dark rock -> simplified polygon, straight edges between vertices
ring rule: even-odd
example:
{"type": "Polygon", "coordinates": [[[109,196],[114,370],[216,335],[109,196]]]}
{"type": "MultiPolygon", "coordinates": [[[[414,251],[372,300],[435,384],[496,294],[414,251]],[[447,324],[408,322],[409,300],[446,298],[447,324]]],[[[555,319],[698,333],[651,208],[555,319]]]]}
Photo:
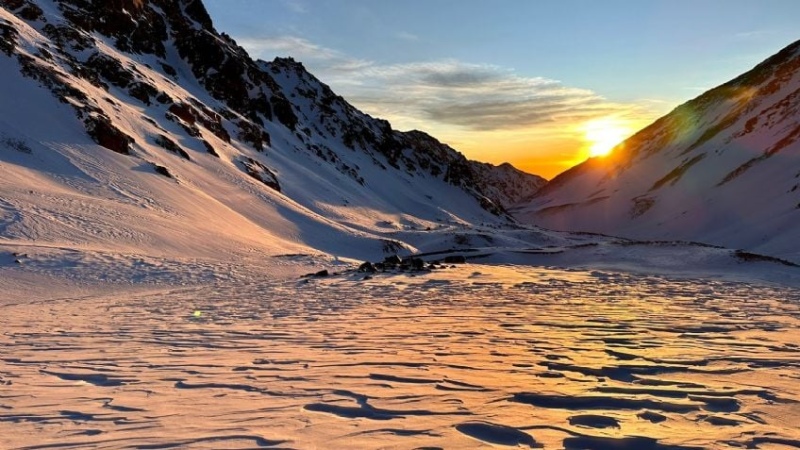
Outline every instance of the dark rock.
{"type": "Polygon", "coordinates": [[[8,137],[0,139],[0,143],[9,148],[17,151],[21,153],[32,154],[33,152],[32,148],[23,140],[8,137]]]}
{"type": "Polygon", "coordinates": [[[111,120],[103,116],[96,115],[88,117],[84,121],[86,130],[90,137],[98,144],[115,152],[126,155],[130,155],[130,147],[134,140],[129,136],[118,129],[112,124],[111,120]]]}
{"type": "Polygon", "coordinates": [[[158,145],[167,150],[187,160],[191,161],[191,159],[187,152],[183,150],[180,146],[165,135],[160,135],[155,138],[154,142],[158,145]]]}
{"type": "Polygon", "coordinates": [[[134,76],[132,72],[124,68],[120,62],[114,58],[100,53],[95,53],[85,62],[84,66],[93,70],[103,78],[112,84],[121,88],[126,88],[134,81],[134,76]]]}
{"type": "Polygon", "coordinates": [[[271,188],[281,193],[281,188],[276,175],[266,166],[260,162],[248,157],[244,157],[240,162],[244,168],[244,169],[247,174],[271,188]]]}
{"type": "Polygon", "coordinates": [[[86,32],[66,25],[59,25],[47,24],[42,29],[43,33],[55,43],[58,47],[65,48],[70,48],[76,51],[82,51],[91,47],[94,42],[90,35],[86,32]]]}
{"type": "Polygon", "coordinates": [[[135,82],[130,88],[128,92],[133,97],[139,100],[143,103],[149,106],[151,105],[151,98],[156,96],[160,93],[155,87],[149,84],[142,82],[135,82]]]}
{"type": "Polygon", "coordinates": [[[173,176],[166,167],[155,164],[153,164],[155,172],[168,178],[174,178],[173,176]]]}
{"type": "Polygon", "coordinates": [[[271,104],[276,116],[280,122],[290,130],[294,131],[298,120],[291,107],[291,103],[283,96],[277,96],[273,95],[270,100],[271,104]]]}
{"type": "Polygon", "coordinates": [[[330,276],[329,271],[327,270],[322,270],[317,272],[313,275],[316,277],[326,277],[330,276]]]}
{"type": "Polygon", "coordinates": [[[28,21],[36,21],[40,19],[43,14],[43,10],[38,6],[27,1],[26,4],[19,12],[20,17],[28,21]]]}
{"type": "Polygon", "coordinates": [[[157,101],[162,104],[169,104],[173,102],[171,97],[166,93],[164,92],[160,92],[156,98],[157,101]]]}
{"type": "Polygon", "coordinates": [[[1,0],[2,5],[6,8],[11,11],[14,11],[20,8],[26,4],[26,0],[1,0]]]}
{"type": "Polygon", "coordinates": [[[187,0],[186,5],[184,10],[189,17],[200,24],[203,28],[210,29],[213,27],[212,21],[201,0],[187,0]]]}
{"type": "Polygon", "coordinates": [[[403,265],[405,265],[414,270],[420,270],[424,269],[425,265],[425,261],[420,258],[414,257],[410,258],[408,258],[403,261],[403,265]]]}
{"type": "Polygon", "coordinates": [[[252,145],[256,150],[260,152],[264,150],[264,145],[271,146],[271,139],[269,134],[260,127],[243,120],[238,122],[239,129],[241,130],[239,136],[242,140],[252,145]]]}
{"type": "Polygon", "coordinates": [[[178,103],[170,105],[167,111],[178,117],[185,122],[193,125],[197,121],[196,117],[197,115],[196,111],[192,106],[185,103],[178,103]]]}
{"type": "Polygon", "coordinates": [[[9,24],[0,21],[0,52],[2,52],[7,56],[11,56],[15,48],[18,35],[17,31],[14,27],[9,24]]]}
{"type": "Polygon", "coordinates": [[[172,66],[168,64],[162,62],[160,64],[164,73],[165,73],[173,78],[177,76],[177,72],[175,68],[172,66]]]}
{"type": "Polygon", "coordinates": [[[462,255],[452,255],[445,257],[444,262],[444,263],[449,264],[463,264],[467,262],[466,257],[462,255]]]}
{"type": "Polygon", "coordinates": [[[200,140],[205,147],[208,153],[215,157],[219,158],[219,155],[211,144],[204,140],[200,140]]]}
{"type": "Polygon", "coordinates": [[[377,272],[377,270],[375,266],[370,262],[364,262],[359,266],[358,271],[360,272],[373,273],[377,272]]]}
{"type": "Polygon", "coordinates": [[[394,266],[402,264],[402,259],[397,255],[393,255],[384,258],[384,264],[387,265],[394,265],[394,266]]]}

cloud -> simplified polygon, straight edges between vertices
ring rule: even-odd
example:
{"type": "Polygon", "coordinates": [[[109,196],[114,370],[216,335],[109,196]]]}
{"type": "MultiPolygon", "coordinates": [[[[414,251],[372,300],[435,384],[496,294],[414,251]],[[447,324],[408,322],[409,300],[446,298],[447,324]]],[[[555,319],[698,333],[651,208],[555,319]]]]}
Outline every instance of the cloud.
{"type": "Polygon", "coordinates": [[[300,14],[304,14],[308,12],[308,9],[304,1],[298,0],[282,0],[282,3],[290,10],[296,13],[300,14]]]}
{"type": "Polygon", "coordinates": [[[420,40],[419,36],[416,35],[412,33],[402,31],[395,34],[395,38],[406,41],[411,42],[416,42],[420,40]]]}
{"type": "Polygon", "coordinates": [[[751,31],[746,31],[735,33],[734,38],[741,40],[751,40],[762,39],[770,36],[776,34],[776,30],[749,30],[751,31]]]}
{"type": "Polygon", "coordinates": [[[346,82],[349,92],[342,94],[358,105],[365,105],[371,114],[408,117],[479,131],[519,129],[562,121],[583,121],[602,116],[633,114],[638,106],[614,103],[589,90],[569,87],[555,80],[539,77],[520,76],[508,69],[490,65],[479,65],[450,60],[433,62],[390,65],[367,64],[349,73],[329,72],[322,66],[320,76],[335,87],[346,82]]]}
{"type": "Polygon", "coordinates": [[[512,130],[559,123],[586,121],[607,115],[624,116],[636,115],[642,107],[636,105],[611,102],[591,90],[566,86],[559,81],[542,77],[522,76],[510,69],[493,65],[467,63],[456,60],[446,60],[397,64],[382,64],[350,57],[338,51],[315,44],[305,39],[291,36],[237,40],[254,56],[270,59],[275,56],[291,56],[301,61],[318,77],[350,101],[370,114],[388,119],[398,128],[452,126],[473,131],[512,130]]]}
{"type": "Polygon", "coordinates": [[[250,37],[236,38],[237,42],[249,52],[252,57],[259,58],[267,58],[271,59],[276,56],[291,56],[297,59],[302,60],[306,59],[313,60],[327,60],[337,57],[338,53],[333,50],[319,46],[305,39],[293,36],[280,36],[276,37],[250,37]]]}

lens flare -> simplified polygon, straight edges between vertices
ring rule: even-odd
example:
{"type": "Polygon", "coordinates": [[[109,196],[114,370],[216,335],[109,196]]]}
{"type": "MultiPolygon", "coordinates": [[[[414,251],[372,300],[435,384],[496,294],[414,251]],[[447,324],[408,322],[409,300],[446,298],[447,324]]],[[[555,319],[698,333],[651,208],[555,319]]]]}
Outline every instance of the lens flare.
{"type": "Polygon", "coordinates": [[[620,143],[632,134],[632,129],[624,123],[616,119],[610,118],[602,118],[588,122],[584,127],[585,138],[589,143],[588,153],[590,157],[602,157],[608,155],[615,146],[620,143]]]}

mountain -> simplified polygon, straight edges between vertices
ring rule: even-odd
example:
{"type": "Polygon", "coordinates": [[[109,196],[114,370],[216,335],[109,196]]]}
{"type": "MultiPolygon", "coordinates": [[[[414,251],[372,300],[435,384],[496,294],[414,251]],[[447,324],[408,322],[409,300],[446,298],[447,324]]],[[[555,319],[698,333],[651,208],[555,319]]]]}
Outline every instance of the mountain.
{"type": "Polygon", "coordinates": [[[800,124],[800,44],[798,40],[750,71],[678,107],[617,147],[609,157],[590,159],[552,179],[528,201],[512,211],[520,220],[559,230],[595,232],[642,239],[690,240],[744,249],[800,261],[800,124]]]}
{"type": "Polygon", "coordinates": [[[533,194],[544,181],[506,165],[498,167],[475,162],[421,131],[398,132],[388,123],[357,110],[294,60],[254,61],[233,39],[216,30],[201,0],[0,0],[0,81],[5,92],[0,109],[0,241],[44,247],[205,257],[259,258],[265,255],[323,252],[360,259],[413,246],[390,238],[397,230],[421,230],[512,221],[504,208],[533,194]]]}

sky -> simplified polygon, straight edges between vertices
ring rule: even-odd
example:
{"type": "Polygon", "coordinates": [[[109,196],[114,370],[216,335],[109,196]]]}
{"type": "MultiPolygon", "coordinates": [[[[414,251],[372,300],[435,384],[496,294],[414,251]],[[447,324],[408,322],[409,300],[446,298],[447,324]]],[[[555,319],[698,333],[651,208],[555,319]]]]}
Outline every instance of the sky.
{"type": "Polygon", "coordinates": [[[270,60],[277,56],[290,56],[303,63],[308,70],[357,107],[374,116],[389,120],[396,130],[424,130],[473,159],[495,163],[510,162],[523,170],[550,178],[593,155],[597,155],[680,104],[744,72],[799,38],[799,0],[386,0],[204,0],[218,31],[228,33],[255,58],[270,60]]]}

